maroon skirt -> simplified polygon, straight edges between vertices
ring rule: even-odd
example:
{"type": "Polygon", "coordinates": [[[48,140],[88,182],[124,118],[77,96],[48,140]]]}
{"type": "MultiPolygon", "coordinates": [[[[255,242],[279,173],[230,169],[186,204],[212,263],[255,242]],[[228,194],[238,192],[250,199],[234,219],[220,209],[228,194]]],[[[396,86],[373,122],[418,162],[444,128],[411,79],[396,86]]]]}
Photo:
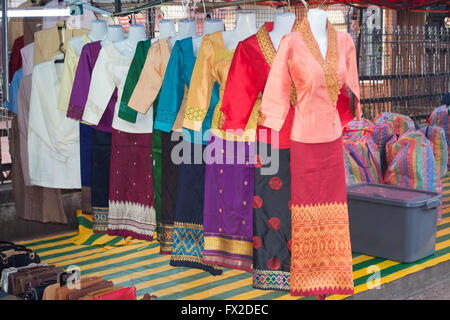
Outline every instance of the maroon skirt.
{"type": "Polygon", "coordinates": [[[352,256],[349,229],[346,190],[342,137],[334,141],[326,143],[309,144],[291,141],[291,152],[292,232],[291,272],[290,276],[291,296],[312,296],[326,294],[353,294],[352,256]]]}
{"type": "Polygon", "coordinates": [[[111,153],[109,199],[108,232],[109,235],[121,236],[125,237],[130,236],[137,239],[152,241],[156,226],[156,219],[153,182],[151,145],[152,139],[152,133],[141,134],[129,133],[112,129],[111,153]]]}

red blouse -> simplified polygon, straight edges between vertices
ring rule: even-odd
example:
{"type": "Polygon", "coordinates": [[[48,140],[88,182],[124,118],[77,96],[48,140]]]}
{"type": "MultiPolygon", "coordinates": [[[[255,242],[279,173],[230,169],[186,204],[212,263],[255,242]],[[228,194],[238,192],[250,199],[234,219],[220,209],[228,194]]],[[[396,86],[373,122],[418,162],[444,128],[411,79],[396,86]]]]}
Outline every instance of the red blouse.
{"type": "MultiPolygon", "coordinates": [[[[227,78],[223,100],[221,109],[225,116],[225,120],[222,129],[232,132],[236,130],[244,130],[255,104],[260,105],[262,94],[264,90],[274,56],[275,57],[276,51],[270,38],[269,33],[273,28],[273,22],[266,22],[258,31],[256,34],[239,43],[234,54],[227,78]]],[[[271,143],[273,148],[287,149],[290,145],[290,135],[294,111],[293,107],[288,109],[290,109],[280,133],[260,125],[257,128],[257,140],[266,143],[271,143]],[[279,136],[279,143],[271,138],[274,134],[279,136]]]]}

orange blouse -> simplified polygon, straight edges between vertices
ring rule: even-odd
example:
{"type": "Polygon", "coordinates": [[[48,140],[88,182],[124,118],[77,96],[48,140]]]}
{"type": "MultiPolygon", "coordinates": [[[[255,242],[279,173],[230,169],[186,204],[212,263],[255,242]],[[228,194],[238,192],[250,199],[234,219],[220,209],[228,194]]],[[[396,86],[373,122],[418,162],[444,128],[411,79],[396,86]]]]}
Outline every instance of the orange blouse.
{"type": "Polygon", "coordinates": [[[361,119],[360,92],[356,60],[356,50],[351,36],[347,33],[337,32],[328,20],[327,25],[327,48],[326,59],[324,59],[316,42],[311,32],[308,21],[306,17],[301,23],[297,22],[293,32],[283,37],[271,68],[264,92],[260,110],[264,119],[263,125],[278,131],[282,128],[290,107],[290,88],[293,81],[297,97],[295,107],[295,111],[291,135],[291,140],[306,143],[321,143],[333,141],[340,137],[342,133],[342,126],[336,104],[340,89],[345,83],[354,94],[356,99],[355,115],[357,119],[361,119]]]}

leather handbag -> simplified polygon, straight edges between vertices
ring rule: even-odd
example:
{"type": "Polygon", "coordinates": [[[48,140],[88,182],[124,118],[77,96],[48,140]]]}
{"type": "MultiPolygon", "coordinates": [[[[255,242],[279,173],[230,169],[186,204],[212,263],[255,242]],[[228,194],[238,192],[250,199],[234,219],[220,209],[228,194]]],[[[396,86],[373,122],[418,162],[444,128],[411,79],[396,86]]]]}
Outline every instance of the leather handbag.
{"type": "Polygon", "coordinates": [[[136,288],[133,286],[129,287],[128,287],[99,295],[100,296],[95,296],[94,295],[93,300],[136,300],[136,288]]]}
{"type": "Polygon", "coordinates": [[[42,298],[42,300],[56,300],[56,289],[60,287],[59,283],[55,283],[55,284],[50,285],[45,288],[42,298]]]}
{"type": "Polygon", "coordinates": [[[71,292],[67,294],[67,300],[77,300],[89,294],[89,293],[108,288],[113,287],[114,285],[112,281],[108,281],[104,280],[94,285],[80,290],[76,290],[71,292]]]}
{"type": "Polygon", "coordinates": [[[24,293],[30,288],[34,285],[34,286],[38,285],[43,282],[51,280],[57,280],[58,274],[64,270],[61,268],[57,268],[53,265],[51,266],[31,268],[29,269],[20,270],[15,273],[11,274],[8,280],[8,292],[15,295],[19,295],[24,293]]]}
{"type": "Polygon", "coordinates": [[[29,288],[27,292],[23,295],[24,300],[42,300],[45,291],[48,286],[52,285],[57,283],[56,280],[51,280],[49,281],[43,282],[37,286],[29,288]]]}
{"type": "Polygon", "coordinates": [[[8,292],[8,281],[9,275],[18,271],[18,270],[27,269],[34,267],[41,266],[47,266],[47,263],[39,264],[32,263],[27,266],[18,268],[10,267],[11,268],[3,269],[1,272],[0,285],[0,290],[3,290],[5,293],[8,292]]]}
{"type": "MultiPolygon", "coordinates": [[[[92,276],[94,277],[89,277],[80,279],[80,290],[86,288],[93,286],[104,280],[100,277],[92,276]]],[[[60,287],[56,289],[56,300],[68,300],[67,295],[68,297],[68,294],[77,290],[79,289],[74,289],[76,288],[71,289],[65,285],[60,287]]]]}
{"type": "Polygon", "coordinates": [[[40,263],[40,257],[32,250],[20,245],[15,244],[11,242],[0,241],[0,272],[4,269],[12,267],[17,267],[15,268],[26,266],[32,263],[40,263]]]}

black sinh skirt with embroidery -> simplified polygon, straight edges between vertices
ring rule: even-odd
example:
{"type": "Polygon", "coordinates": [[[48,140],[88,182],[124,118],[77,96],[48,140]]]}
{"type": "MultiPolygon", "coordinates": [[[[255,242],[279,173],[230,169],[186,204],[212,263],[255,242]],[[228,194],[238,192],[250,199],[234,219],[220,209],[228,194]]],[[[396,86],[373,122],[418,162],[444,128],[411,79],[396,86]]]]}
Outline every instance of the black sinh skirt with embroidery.
{"type": "Polygon", "coordinates": [[[81,182],[82,212],[88,214],[92,214],[91,197],[91,154],[92,132],[92,127],[85,124],[81,123],[79,124],[80,142],[80,162],[81,182]]]}
{"type": "Polygon", "coordinates": [[[270,145],[263,143],[258,143],[257,161],[255,165],[255,178],[254,213],[253,224],[254,228],[253,245],[253,287],[259,289],[289,291],[291,252],[291,214],[290,210],[291,188],[290,159],[290,149],[272,149],[270,145]],[[279,172],[267,174],[266,170],[276,162],[278,157],[279,161],[279,172]],[[275,153],[279,152],[279,158],[275,153]]]}
{"type": "Polygon", "coordinates": [[[183,139],[183,151],[192,151],[183,155],[183,162],[179,167],[179,174],[174,223],[172,257],[171,255],[170,265],[175,266],[181,266],[201,269],[211,273],[213,275],[220,275],[223,271],[221,267],[203,263],[203,256],[204,243],[203,230],[204,191],[205,185],[205,173],[206,165],[203,160],[202,156],[205,145],[193,144],[183,139]],[[196,160],[195,154],[198,155],[196,160]]]}
{"type": "Polygon", "coordinates": [[[96,129],[92,129],[91,160],[91,198],[93,214],[93,231],[96,233],[106,233],[108,226],[109,188],[110,167],[111,149],[111,132],[104,132],[96,129]]]}
{"type": "Polygon", "coordinates": [[[161,227],[160,225],[161,234],[159,238],[160,244],[160,253],[169,255],[172,253],[173,237],[173,226],[175,211],[177,192],[179,165],[174,163],[171,156],[174,147],[181,142],[182,133],[176,132],[167,133],[161,131],[162,166],[161,171],[161,227]]]}

